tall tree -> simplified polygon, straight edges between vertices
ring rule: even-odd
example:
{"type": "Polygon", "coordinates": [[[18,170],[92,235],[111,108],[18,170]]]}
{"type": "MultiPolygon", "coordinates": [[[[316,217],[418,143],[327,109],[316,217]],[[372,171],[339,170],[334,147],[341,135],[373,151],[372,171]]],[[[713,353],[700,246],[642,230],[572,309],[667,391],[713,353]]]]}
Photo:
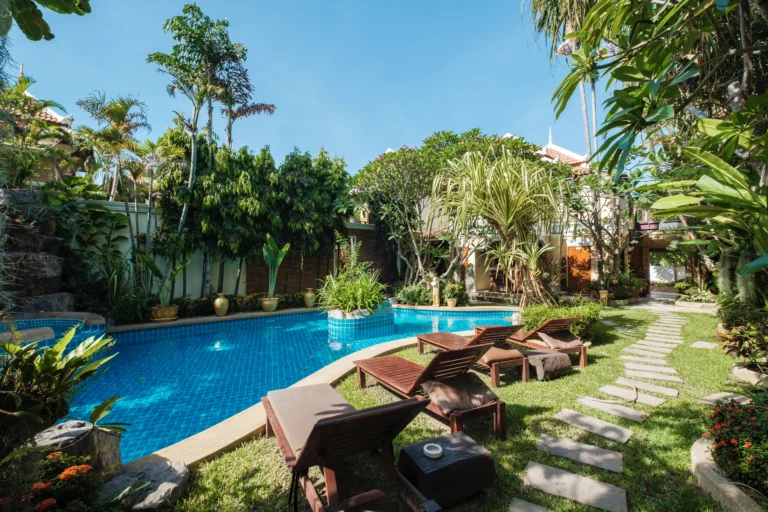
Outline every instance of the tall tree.
{"type": "Polygon", "coordinates": [[[223,67],[220,78],[221,86],[221,92],[219,99],[224,106],[221,113],[226,116],[226,145],[231,151],[233,142],[233,123],[239,119],[263,113],[271,116],[276,110],[275,104],[257,103],[252,102],[253,88],[248,71],[240,61],[226,63],[223,67]]]}
{"type": "Polygon", "coordinates": [[[50,27],[43,17],[43,13],[37,5],[51,10],[59,14],[74,14],[82,16],[91,12],[90,0],[27,0],[23,1],[5,0],[0,3],[0,36],[4,37],[8,35],[14,21],[27,38],[34,41],[44,40],[48,41],[53,39],[55,35],[51,32],[50,27]]]}
{"type": "Polygon", "coordinates": [[[147,130],[151,129],[146,117],[147,105],[132,96],[119,97],[108,99],[104,93],[94,93],[87,97],[77,101],[78,106],[90,114],[99,126],[98,130],[92,132],[92,136],[95,141],[96,147],[106,152],[108,159],[114,163],[114,174],[110,200],[114,200],[117,192],[117,183],[121,185],[123,202],[127,218],[132,251],[136,251],[136,236],[134,232],[128,204],[128,189],[123,180],[123,171],[125,160],[135,158],[135,154],[131,152],[136,146],[136,133],[140,130],[147,130]]]}

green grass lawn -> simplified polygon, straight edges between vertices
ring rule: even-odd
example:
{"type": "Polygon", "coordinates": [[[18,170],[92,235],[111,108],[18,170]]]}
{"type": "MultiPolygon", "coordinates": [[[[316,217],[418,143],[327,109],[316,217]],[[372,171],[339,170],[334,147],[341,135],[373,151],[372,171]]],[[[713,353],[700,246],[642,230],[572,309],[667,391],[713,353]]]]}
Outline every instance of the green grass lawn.
{"type": "MultiPolygon", "coordinates": [[[[601,317],[632,329],[632,333],[621,333],[602,323],[597,328],[597,341],[589,352],[589,366],[568,376],[547,382],[519,382],[515,369],[510,371],[503,386],[494,390],[507,404],[508,439],[503,441],[494,440],[490,421],[480,420],[466,424],[466,432],[492,452],[497,467],[497,481],[488,491],[452,509],[459,511],[506,511],[513,497],[518,497],[556,511],[581,511],[588,507],[525,488],[522,483],[527,463],[532,460],[626,488],[630,511],[712,511],[720,509],[698,489],[690,470],[690,447],[704,430],[706,407],[696,403],[695,399],[714,392],[739,389],[729,381],[730,360],[717,349],[709,351],[680,347],[668,356],[668,361],[685,381],[683,385],[670,383],[681,390],[679,399],[669,399],[662,407],[632,406],[652,413],[646,422],[637,424],[583,407],[577,401],[580,396],[608,397],[596,391],[600,386],[611,383],[623,373],[623,361],[618,358],[622,349],[640,337],[656,316],[649,311],[606,309],[601,317]],[[541,432],[620,451],[624,454],[625,471],[616,474],[536,450],[536,442],[541,432]],[[564,406],[633,429],[634,435],[625,446],[562,423],[552,417],[564,406]]],[[[195,469],[185,496],[177,506],[178,511],[286,511],[290,478],[274,439],[261,438],[243,444],[239,448],[195,469]]],[[[361,409],[396,400],[394,396],[370,379],[368,389],[359,390],[353,375],[340,382],[336,389],[357,408],[361,409]]],[[[397,438],[395,449],[449,432],[448,427],[423,413],[397,438]]],[[[683,314],[688,320],[683,329],[686,344],[699,340],[715,341],[716,318],[702,314],[683,314]]],[[[375,472],[366,458],[350,461],[350,473],[358,476],[363,485],[375,472]]],[[[425,364],[431,356],[417,354],[415,348],[401,351],[400,356],[425,364]]],[[[395,504],[386,504],[385,509],[399,509],[395,504]]]]}

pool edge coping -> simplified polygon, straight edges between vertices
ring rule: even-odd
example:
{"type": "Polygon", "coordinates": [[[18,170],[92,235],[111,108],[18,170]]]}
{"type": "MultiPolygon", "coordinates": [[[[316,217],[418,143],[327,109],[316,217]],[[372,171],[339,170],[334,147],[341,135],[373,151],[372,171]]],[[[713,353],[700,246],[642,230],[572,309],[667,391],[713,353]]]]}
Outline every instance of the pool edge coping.
{"type": "MultiPolygon", "coordinates": [[[[265,432],[266,416],[262,404],[258,403],[200,432],[164,448],[123,465],[123,472],[134,471],[147,464],[164,461],[183,462],[189,467],[194,467],[238,446],[245,441],[261,436],[265,432]]],[[[325,383],[332,386],[355,370],[354,360],[380,356],[416,345],[417,341],[415,336],[380,343],[352,353],[329,364],[290,386],[294,387],[325,383]]],[[[474,331],[459,331],[455,334],[471,335],[474,331]]]]}

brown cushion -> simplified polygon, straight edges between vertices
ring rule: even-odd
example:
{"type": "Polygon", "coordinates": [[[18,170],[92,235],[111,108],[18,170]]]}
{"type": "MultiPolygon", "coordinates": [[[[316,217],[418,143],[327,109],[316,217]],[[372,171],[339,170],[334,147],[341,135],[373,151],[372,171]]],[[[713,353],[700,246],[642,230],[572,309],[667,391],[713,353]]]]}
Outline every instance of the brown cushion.
{"type": "Polygon", "coordinates": [[[483,382],[475,373],[466,373],[444,380],[435,380],[422,383],[421,386],[435,405],[447,416],[456,411],[464,411],[478,407],[499,399],[483,382]]]}
{"type": "Polygon", "coordinates": [[[345,400],[328,384],[319,384],[315,385],[294,387],[268,392],[267,397],[288,442],[297,457],[307,440],[316,422],[323,419],[329,418],[357,411],[354,407],[345,400]]]}
{"type": "Polygon", "coordinates": [[[582,339],[572,334],[570,331],[565,330],[551,333],[546,333],[540,332],[539,335],[541,339],[549,348],[553,349],[574,348],[583,345],[582,339]]]}
{"type": "Polygon", "coordinates": [[[485,363],[489,365],[496,362],[507,361],[515,359],[521,359],[525,356],[520,351],[513,348],[499,347],[493,347],[486,352],[486,354],[480,359],[485,363]]]}

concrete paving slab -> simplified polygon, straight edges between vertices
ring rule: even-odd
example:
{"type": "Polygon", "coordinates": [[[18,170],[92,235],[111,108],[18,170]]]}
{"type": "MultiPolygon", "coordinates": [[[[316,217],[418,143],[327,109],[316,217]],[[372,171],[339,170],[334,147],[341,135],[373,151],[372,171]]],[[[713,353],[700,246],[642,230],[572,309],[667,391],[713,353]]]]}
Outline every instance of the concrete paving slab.
{"type": "Polygon", "coordinates": [[[648,414],[629,407],[624,406],[604,401],[591,397],[583,397],[578,400],[581,404],[621,418],[636,422],[643,422],[648,416],[648,414]]]}
{"type": "Polygon", "coordinates": [[[666,344],[659,342],[650,341],[644,340],[638,340],[635,344],[635,346],[641,346],[646,347],[650,349],[658,349],[661,351],[670,351],[664,353],[669,353],[677,347],[677,346],[666,344]]]}
{"type": "Polygon", "coordinates": [[[670,382],[674,382],[685,383],[682,379],[676,376],[663,374],[652,372],[639,371],[631,370],[625,370],[626,377],[644,378],[653,380],[657,380],[670,382]]]}
{"type": "Polygon", "coordinates": [[[747,404],[751,402],[749,398],[745,396],[733,393],[727,392],[718,392],[698,399],[696,401],[700,403],[714,406],[719,401],[735,400],[738,404],[747,404]]]}
{"type": "Polygon", "coordinates": [[[677,372],[674,368],[662,366],[654,365],[648,365],[633,363],[624,363],[625,370],[626,369],[654,372],[673,374],[677,374],[677,372]]]}
{"type": "Polygon", "coordinates": [[[524,484],[544,492],[572,500],[582,504],[611,512],[628,512],[626,492],[619,487],[538,463],[530,460],[527,467],[524,484]]]}
{"type": "Polygon", "coordinates": [[[637,342],[629,347],[627,348],[631,348],[649,351],[659,354],[667,355],[671,353],[674,349],[669,347],[657,344],[649,344],[653,342],[647,342],[640,340],[642,341],[637,342]]]}
{"type": "Polygon", "coordinates": [[[622,443],[626,443],[632,436],[632,431],[614,424],[581,413],[571,409],[564,408],[555,415],[555,418],[573,426],[594,434],[599,435],[608,439],[622,443]]]}
{"type": "Polygon", "coordinates": [[[715,348],[719,345],[715,343],[700,341],[698,341],[689,346],[692,348],[710,350],[715,348]]]}
{"type": "Polygon", "coordinates": [[[677,389],[656,385],[641,381],[634,380],[622,377],[619,377],[615,382],[621,385],[644,390],[645,391],[652,392],[671,397],[679,397],[679,392],[677,389]]]}
{"type": "Polygon", "coordinates": [[[627,355],[622,355],[619,357],[623,360],[628,361],[645,364],[651,364],[666,365],[669,363],[665,359],[659,358],[643,357],[627,355]]]}
{"type": "Polygon", "coordinates": [[[623,471],[623,454],[615,451],[601,448],[591,445],[553,436],[546,434],[541,434],[537,446],[539,450],[600,468],[619,473],[623,471]]]}
{"type": "Polygon", "coordinates": [[[652,357],[664,357],[670,352],[661,352],[650,347],[645,347],[638,345],[634,345],[623,349],[624,352],[637,355],[652,357]]]}
{"type": "Polygon", "coordinates": [[[654,396],[645,394],[634,389],[632,389],[610,385],[599,387],[599,391],[606,394],[641,404],[656,407],[662,405],[667,400],[654,396]]]}
{"type": "Polygon", "coordinates": [[[514,498],[510,504],[508,512],[551,512],[550,510],[544,507],[537,505],[531,503],[518,498],[514,498]]]}

